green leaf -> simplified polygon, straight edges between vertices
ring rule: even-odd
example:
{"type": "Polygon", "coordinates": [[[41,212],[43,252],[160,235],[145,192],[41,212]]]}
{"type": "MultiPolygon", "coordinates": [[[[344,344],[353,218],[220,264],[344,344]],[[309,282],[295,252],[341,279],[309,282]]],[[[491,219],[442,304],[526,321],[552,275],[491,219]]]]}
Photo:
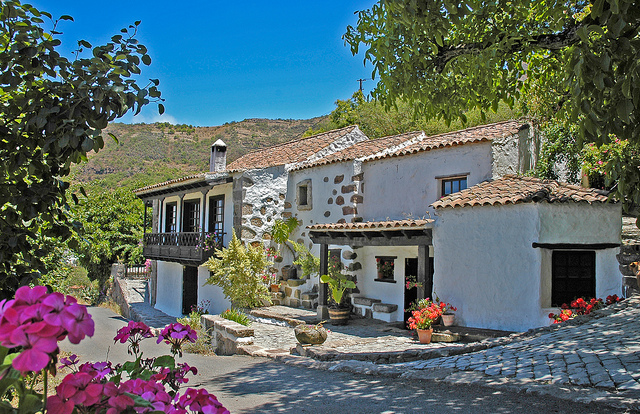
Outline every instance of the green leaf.
{"type": "Polygon", "coordinates": [[[153,362],[153,367],[159,367],[174,368],[175,366],[175,360],[172,356],[168,355],[164,355],[155,359],[154,364],[153,362]]]}
{"type": "Polygon", "coordinates": [[[142,61],[145,65],[149,65],[151,64],[151,60],[150,56],[145,54],[145,55],[142,56],[142,61]]]}
{"type": "Polygon", "coordinates": [[[160,115],[164,114],[165,110],[165,109],[164,105],[159,103],[158,106],[158,111],[160,115]]]}

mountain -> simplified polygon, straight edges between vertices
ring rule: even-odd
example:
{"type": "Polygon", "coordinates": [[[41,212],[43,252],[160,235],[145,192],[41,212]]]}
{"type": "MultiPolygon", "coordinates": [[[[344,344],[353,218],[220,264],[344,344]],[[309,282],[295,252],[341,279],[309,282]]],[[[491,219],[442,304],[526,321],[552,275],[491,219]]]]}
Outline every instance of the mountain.
{"type": "Polygon", "coordinates": [[[317,117],[305,120],[290,120],[248,119],[238,122],[227,123],[221,126],[205,127],[196,127],[189,125],[174,125],[167,123],[143,124],[130,124],[114,123],[109,125],[103,134],[105,138],[105,147],[97,153],[89,154],[88,161],[72,168],[71,183],[85,185],[91,184],[104,188],[115,188],[120,187],[135,188],[201,172],[208,171],[210,146],[219,138],[226,143],[228,148],[227,161],[231,162],[247,152],[292,140],[299,137],[306,131],[325,121],[326,117],[317,117]],[[117,136],[117,142],[109,137],[108,132],[117,136]]]}

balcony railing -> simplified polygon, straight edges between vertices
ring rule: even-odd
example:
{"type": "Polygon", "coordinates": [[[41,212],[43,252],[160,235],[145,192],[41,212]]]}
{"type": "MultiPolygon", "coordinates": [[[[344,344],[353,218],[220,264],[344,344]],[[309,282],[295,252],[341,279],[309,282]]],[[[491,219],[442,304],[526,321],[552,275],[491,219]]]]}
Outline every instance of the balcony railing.
{"type": "Polygon", "coordinates": [[[222,243],[223,233],[186,232],[182,233],[168,232],[170,233],[152,233],[144,235],[144,240],[143,255],[148,259],[175,262],[192,265],[200,265],[208,259],[214,254],[216,248],[222,248],[222,243]]]}

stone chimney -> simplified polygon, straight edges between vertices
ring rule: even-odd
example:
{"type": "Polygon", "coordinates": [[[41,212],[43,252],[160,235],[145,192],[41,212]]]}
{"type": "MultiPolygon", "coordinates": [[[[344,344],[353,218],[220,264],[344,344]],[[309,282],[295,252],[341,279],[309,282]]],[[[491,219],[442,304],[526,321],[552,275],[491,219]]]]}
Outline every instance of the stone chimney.
{"type": "Polygon", "coordinates": [[[211,146],[210,163],[210,172],[222,172],[226,170],[226,152],[227,148],[225,143],[219,139],[211,146]]]}

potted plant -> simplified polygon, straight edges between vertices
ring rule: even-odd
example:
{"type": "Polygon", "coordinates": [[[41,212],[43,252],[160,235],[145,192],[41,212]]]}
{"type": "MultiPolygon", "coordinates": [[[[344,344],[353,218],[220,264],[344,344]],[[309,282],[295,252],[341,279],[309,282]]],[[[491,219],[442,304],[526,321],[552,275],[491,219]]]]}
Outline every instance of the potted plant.
{"type": "Polygon", "coordinates": [[[446,303],[440,300],[440,298],[434,293],[435,298],[435,302],[439,304],[440,308],[442,309],[442,313],[441,320],[443,325],[447,327],[454,325],[455,317],[455,312],[458,309],[449,303],[446,303]]]}
{"type": "Polygon", "coordinates": [[[443,309],[440,305],[427,300],[423,303],[429,304],[425,307],[412,311],[412,315],[408,320],[408,325],[409,329],[416,329],[420,343],[425,343],[427,344],[431,342],[431,337],[433,332],[432,325],[443,313],[443,309]]]}
{"type": "Polygon", "coordinates": [[[331,292],[332,304],[329,309],[329,313],[332,324],[339,325],[343,325],[348,322],[350,313],[350,304],[343,302],[344,296],[346,289],[352,289],[356,287],[355,283],[346,275],[341,273],[342,267],[342,263],[336,258],[331,258],[328,268],[328,274],[322,275],[320,279],[322,283],[327,283],[331,292]]]}

